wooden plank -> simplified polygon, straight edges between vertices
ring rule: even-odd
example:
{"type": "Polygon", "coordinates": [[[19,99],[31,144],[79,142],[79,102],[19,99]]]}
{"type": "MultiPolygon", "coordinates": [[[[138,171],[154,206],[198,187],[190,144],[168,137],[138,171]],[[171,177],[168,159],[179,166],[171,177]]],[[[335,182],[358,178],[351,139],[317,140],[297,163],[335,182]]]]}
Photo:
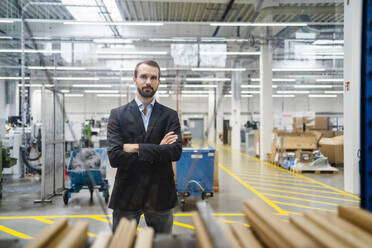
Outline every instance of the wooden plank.
{"type": "Polygon", "coordinates": [[[26,248],[38,248],[46,246],[49,243],[54,239],[61,233],[63,229],[67,228],[68,224],[68,222],[67,218],[61,218],[63,219],[59,219],[56,221],[51,225],[49,225],[45,228],[43,230],[36,238],[28,243],[25,247],[26,248]]]}
{"type": "Polygon", "coordinates": [[[372,244],[372,235],[366,231],[355,225],[341,218],[335,213],[330,213],[326,215],[326,217],[330,223],[331,223],[335,226],[339,227],[339,228],[361,240],[367,244],[372,244]]]}
{"type": "Polygon", "coordinates": [[[96,238],[94,242],[91,247],[92,248],[108,248],[112,239],[112,235],[111,232],[100,232],[96,238]]]}
{"type": "Polygon", "coordinates": [[[137,232],[137,237],[135,245],[135,248],[151,248],[153,244],[154,233],[154,229],[150,227],[146,227],[144,228],[143,228],[137,232]]]}
{"type": "Polygon", "coordinates": [[[263,247],[260,243],[258,239],[254,236],[253,232],[242,224],[238,223],[233,223],[230,225],[233,232],[233,233],[240,243],[242,248],[261,248],[263,247]]]}
{"type": "Polygon", "coordinates": [[[307,218],[315,224],[326,232],[332,235],[345,244],[349,247],[363,247],[367,248],[370,247],[370,243],[369,245],[342,229],[338,226],[336,226],[332,223],[327,220],[326,215],[327,213],[316,212],[310,211],[312,212],[305,212],[304,215],[307,218]]]}
{"type": "Polygon", "coordinates": [[[203,248],[213,248],[213,245],[208,233],[204,225],[200,215],[198,212],[193,212],[192,215],[192,220],[193,224],[195,227],[195,233],[198,245],[198,247],[203,248]]]}
{"type": "Polygon", "coordinates": [[[269,226],[269,230],[265,229],[264,231],[269,231],[270,238],[275,237],[282,242],[278,246],[280,247],[317,247],[317,244],[305,234],[301,231],[295,228],[291,225],[282,221],[279,217],[273,214],[271,209],[267,208],[269,207],[259,199],[252,199],[245,202],[245,206],[261,219],[261,221],[265,223],[266,226],[269,226]]]}
{"type": "Polygon", "coordinates": [[[235,237],[229,225],[222,219],[221,218],[217,218],[218,225],[219,225],[222,230],[223,234],[225,234],[227,238],[229,243],[229,247],[236,248],[242,248],[242,247],[239,242],[235,237]]]}
{"type": "Polygon", "coordinates": [[[325,232],[321,229],[315,224],[304,216],[300,215],[301,216],[291,216],[290,218],[290,222],[294,224],[294,225],[305,233],[317,242],[318,242],[321,247],[330,248],[338,247],[339,248],[347,248],[348,246],[330,234],[326,232],[325,232]]]}
{"type": "Polygon", "coordinates": [[[259,219],[257,215],[244,206],[243,211],[247,220],[251,226],[253,230],[264,244],[268,247],[279,247],[277,248],[285,247],[280,238],[276,235],[272,235],[270,234],[271,230],[269,226],[265,223],[259,219]]]}
{"type": "Polygon", "coordinates": [[[87,234],[88,228],[88,222],[86,221],[78,221],[77,223],[73,225],[71,229],[63,239],[56,247],[59,248],[85,248],[87,245],[88,238],[87,234]]]}
{"type": "Polygon", "coordinates": [[[353,207],[345,206],[340,205],[338,208],[338,213],[340,217],[358,226],[368,232],[372,234],[372,213],[369,212],[363,209],[357,209],[353,207]]]}
{"type": "Polygon", "coordinates": [[[111,242],[109,247],[112,248],[116,248],[120,247],[120,246],[124,240],[127,227],[129,224],[129,220],[125,219],[127,218],[122,218],[119,223],[117,227],[111,242]]]}

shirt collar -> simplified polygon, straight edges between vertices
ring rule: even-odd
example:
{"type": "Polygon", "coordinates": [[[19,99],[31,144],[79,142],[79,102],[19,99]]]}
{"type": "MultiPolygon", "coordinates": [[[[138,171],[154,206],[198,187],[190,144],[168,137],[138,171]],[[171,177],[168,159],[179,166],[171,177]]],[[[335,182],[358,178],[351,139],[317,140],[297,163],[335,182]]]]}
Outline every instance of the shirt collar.
{"type": "MultiPolygon", "coordinates": [[[[144,109],[144,105],[137,97],[136,95],[135,97],[135,101],[138,107],[142,110],[144,109]]],[[[149,109],[153,107],[155,103],[155,96],[152,101],[150,103],[148,107],[149,109]]]]}

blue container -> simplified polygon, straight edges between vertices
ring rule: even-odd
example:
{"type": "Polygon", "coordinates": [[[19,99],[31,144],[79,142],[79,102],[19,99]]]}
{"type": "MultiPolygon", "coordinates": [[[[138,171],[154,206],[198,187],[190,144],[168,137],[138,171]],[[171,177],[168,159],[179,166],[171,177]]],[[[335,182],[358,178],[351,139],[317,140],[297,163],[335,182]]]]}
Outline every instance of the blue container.
{"type": "MultiPolygon", "coordinates": [[[[74,150],[71,154],[69,160],[67,168],[68,173],[70,177],[70,185],[71,189],[78,188],[80,189],[83,186],[94,186],[86,170],[71,170],[70,168],[72,161],[76,156],[80,150],[74,150]]],[[[100,168],[98,169],[90,169],[89,171],[91,174],[96,184],[96,185],[100,185],[104,184],[104,180],[106,176],[106,166],[108,162],[107,153],[106,154],[106,149],[102,148],[95,148],[95,151],[99,154],[101,158],[100,163],[100,168]]]]}
{"type": "Polygon", "coordinates": [[[203,193],[212,193],[213,191],[214,160],[215,156],[215,150],[212,146],[207,148],[200,149],[188,148],[183,148],[182,155],[179,161],[176,163],[177,167],[177,191],[180,193],[188,193],[192,196],[199,196],[203,193]]]}

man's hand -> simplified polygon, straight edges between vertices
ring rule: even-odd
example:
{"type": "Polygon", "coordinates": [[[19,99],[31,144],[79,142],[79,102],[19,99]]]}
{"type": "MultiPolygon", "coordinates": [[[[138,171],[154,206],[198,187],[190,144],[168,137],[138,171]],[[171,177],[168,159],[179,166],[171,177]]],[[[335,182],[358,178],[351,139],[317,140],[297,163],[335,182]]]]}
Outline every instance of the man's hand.
{"type": "Polygon", "coordinates": [[[177,139],[178,137],[176,133],[175,135],[173,131],[172,131],[168,133],[167,133],[162,140],[160,144],[161,145],[170,144],[174,143],[177,139]]]}
{"type": "Polygon", "coordinates": [[[137,153],[139,150],[139,145],[137,144],[123,144],[123,151],[129,153],[137,153]]]}

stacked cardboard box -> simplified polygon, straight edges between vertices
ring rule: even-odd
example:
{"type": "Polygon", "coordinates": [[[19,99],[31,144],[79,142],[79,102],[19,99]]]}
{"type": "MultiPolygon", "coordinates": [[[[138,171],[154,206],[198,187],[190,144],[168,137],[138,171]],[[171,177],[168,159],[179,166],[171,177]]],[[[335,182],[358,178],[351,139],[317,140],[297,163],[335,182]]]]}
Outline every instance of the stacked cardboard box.
{"type": "Polygon", "coordinates": [[[325,155],[324,156],[328,157],[328,162],[336,164],[340,164],[344,163],[344,137],[342,134],[341,136],[337,136],[332,138],[322,138],[319,143],[321,153],[325,155]]]}

